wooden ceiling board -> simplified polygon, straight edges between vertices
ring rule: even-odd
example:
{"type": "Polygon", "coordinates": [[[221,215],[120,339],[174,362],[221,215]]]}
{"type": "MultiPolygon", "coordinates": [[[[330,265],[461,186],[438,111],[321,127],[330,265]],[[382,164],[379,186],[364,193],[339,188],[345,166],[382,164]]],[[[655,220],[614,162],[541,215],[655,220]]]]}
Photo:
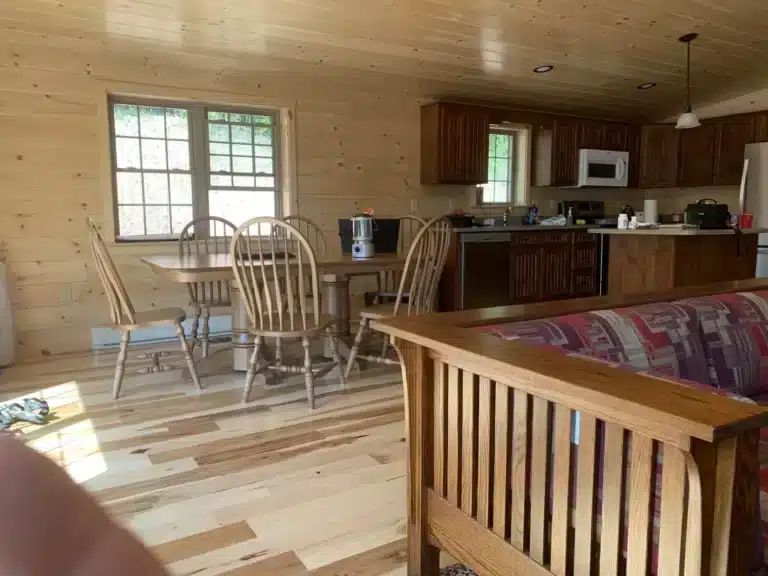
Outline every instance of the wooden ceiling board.
{"type": "Polygon", "coordinates": [[[198,0],[6,0],[0,6],[0,50],[8,41],[6,31],[28,35],[30,43],[54,38],[76,44],[75,51],[104,51],[153,60],[157,53],[178,61],[197,60],[197,67],[216,66],[228,73],[290,72],[345,77],[384,76],[404,83],[428,98],[447,97],[508,102],[565,112],[633,118],[665,118],[682,106],[685,52],[677,37],[692,30],[701,34],[692,49],[693,100],[696,106],[714,103],[768,87],[768,71],[762,64],[768,56],[768,4],[762,0],[626,0],[620,3],[609,0],[382,0],[223,0],[215,3],[198,0]],[[554,72],[535,76],[531,68],[544,63],[555,64],[554,72]],[[654,90],[639,92],[636,86],[647,81],[658,83],[654,90]]]}

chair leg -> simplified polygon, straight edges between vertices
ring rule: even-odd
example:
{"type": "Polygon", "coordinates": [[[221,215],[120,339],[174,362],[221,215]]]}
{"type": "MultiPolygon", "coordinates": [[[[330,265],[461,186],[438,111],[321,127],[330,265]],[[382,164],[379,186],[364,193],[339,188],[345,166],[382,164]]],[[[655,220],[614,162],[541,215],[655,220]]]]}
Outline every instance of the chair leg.
{"type": "Polygon", "coordinates": [[[202,335],[201,339],[202,353],[202,357],[205,358],[208,356],[209,346],[209,328],[210,308],[207,306],[203,306],[202,311],[202,335]]]}
{"type": "Polygon", "coordinates": [[[302,343],[304,350],[304,367],[305,381],[309,406],[310,410],[315,408],[314,393],[314,375],[312,371],[312,361],[310,351],[310,340],[307,336],[302,338],[302,343]]]}
{"type": "Polygon", "coordinates": [[[256,336],[253,351],[249,363],[248,372],[247,370],[245,387],[243,397],[243,403],[247,403],[251,392],[256,373],[258,372],[258,361],[263,339],[261,336],[256,336]]]}
{"type": "Polygon", "coordinates": [[[201,313],[201,309],[198,305],[195,309],[194,314],[193,320],[191,328],[191,338],[190,351],[194,352],[197,341],[198,330],[201,313]]]}
{"type": "Polygon", "coordinates": [[[386,358],[389,347],[389,335],[385,334],[382,334],[382,341],[381,356],[382,358],[386,358]]]}
{"type": "Polygon", "coordinates": [[[113,396],[114,400],[118,400],[122,383],[127,355],[127,351],[131,336],[129,331],[123,331],[121,334],[120,348],[117,359],[113,387],[113,396]]]}
{"type": "Polygon", "coordinates": [[[281,338],[277,338],[275,344],[275,360],[276,366],[281,366],[283,362],[283,343],[281,338]]]}
{"type": "Polygon", "coordinates": [[[346,389],[346,372],[344,364],[339,352],[338,342],[337,337],[330,335],[330,328],[329,331],[329,336],[331,349],[331,353],[332,357],[336,364],[339,374],[339,378],[342,388],[346,389]]]}
{"type": "Polygon", "coordinates": [[[177,322],[176,327],[177,335],[180,341],[182,350],[188,365],[192,379],[198,389],[202,390],[202,386],[199,377],[193,355],[185,336],[183,328],[181,324],[177,322]]]}
{"type": "Polygon", "coordinates": [[[377,283],[377,290],[376,295],[374,299],[374,303],[378,305],[383,302],[382,293],[384,290],[384,286],[382,282],[382,274],[380,273],[376,275],[377,283]]]}
{"type": "Polygon", "coordinates": [[[366,318],[361,318],[359,329],[357,333],[351,350],[346,369],[345,376],[348,378],[350,374],[360,347],[365,331],[367,328],[370,320],[366,318]]]}

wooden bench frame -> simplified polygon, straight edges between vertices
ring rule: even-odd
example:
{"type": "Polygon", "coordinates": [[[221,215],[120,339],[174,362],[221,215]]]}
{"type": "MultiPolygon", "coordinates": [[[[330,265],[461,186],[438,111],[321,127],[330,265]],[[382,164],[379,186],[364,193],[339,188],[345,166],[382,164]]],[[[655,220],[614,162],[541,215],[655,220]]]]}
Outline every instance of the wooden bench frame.
{"type": "Polygon", "coordinates": [[[376,321],[375,328],[392,336],[403,365],[408,441],[408,576],[436,576],[440,548],[481,575],[619,574],[622,555],[620,536],[626,530],[626,574],[648,574],[651,559],[649,522],[652,515],[654,446],[663,446],[664,454],[659,522],[658,575],[679,574],[745,575],[753,564],[759,482],[758,444],[760,427],[768,424],[768,408],[736,400],[552,350],[473,331],[472,327],[723,293],[768,289],[768,279],[752,279],[621,298],[601,297],[376,321]],[[603,483],[600,536],[592,533],[595,520],[596,437],[602,436],[603,483]],[[574,472],[576,488],[570,489],[572,417],[578,411],[580,420],[579,459],[574,472]],[[625,474],[624,455],[631,463],[630,474],[625,474]],[[629,522],[621,521],[628,504],[629,522]],[[551,499],[544,485],[550,482],[551,499]]]}

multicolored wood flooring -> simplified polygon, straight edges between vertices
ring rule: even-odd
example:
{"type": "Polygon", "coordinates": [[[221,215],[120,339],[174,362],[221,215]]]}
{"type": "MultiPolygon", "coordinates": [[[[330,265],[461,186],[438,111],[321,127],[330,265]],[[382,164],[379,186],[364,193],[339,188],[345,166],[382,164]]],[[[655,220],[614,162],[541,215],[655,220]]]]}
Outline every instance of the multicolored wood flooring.
{"type": "MultiPolygon", "coordinates": [[[[201,393],[177,371],[126,376],[120,401],[111,401],[111,385],[115,356],[111,353],[68,355],[8,369],[0,374],[0,402],[31,395],[47,399],[54,413],[47,426],[17,425],[31,445],[57,462],[148,545],[173,574],[246,576],[250,575],[389,576],[405,574],[405,453],[402,387],[400,369],[374,368],[351,380],[344,392],[333,379],[317,385],[317,410],[308,411],[302,377],[278,388],[255,390],[254,399],[246,405],[240,403],[244,376],[228,370],[232,351],[214,348],[215,354],[205,372],[201,393]]],[[[133,368],[141,363],[131,351],[128,364],[133,368]]]]}

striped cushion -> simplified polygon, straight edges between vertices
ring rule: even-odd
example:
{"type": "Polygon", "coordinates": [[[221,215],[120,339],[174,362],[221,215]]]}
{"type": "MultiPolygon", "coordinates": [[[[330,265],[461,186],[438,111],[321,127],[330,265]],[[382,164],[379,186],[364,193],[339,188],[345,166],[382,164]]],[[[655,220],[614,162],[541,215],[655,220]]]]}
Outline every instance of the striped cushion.
{"type": "Polygon", "coordinates": [[[552,318],[483,327],[476,329],[509,340],[521,338],[562,348],[579,354],[655,372],[673,378],[680,378],[709,384],[707,365],[703,344],[699,336],[698,318],[694,309],[683,304],[661,303],[630,308],[590,312],[552,318]]]}

